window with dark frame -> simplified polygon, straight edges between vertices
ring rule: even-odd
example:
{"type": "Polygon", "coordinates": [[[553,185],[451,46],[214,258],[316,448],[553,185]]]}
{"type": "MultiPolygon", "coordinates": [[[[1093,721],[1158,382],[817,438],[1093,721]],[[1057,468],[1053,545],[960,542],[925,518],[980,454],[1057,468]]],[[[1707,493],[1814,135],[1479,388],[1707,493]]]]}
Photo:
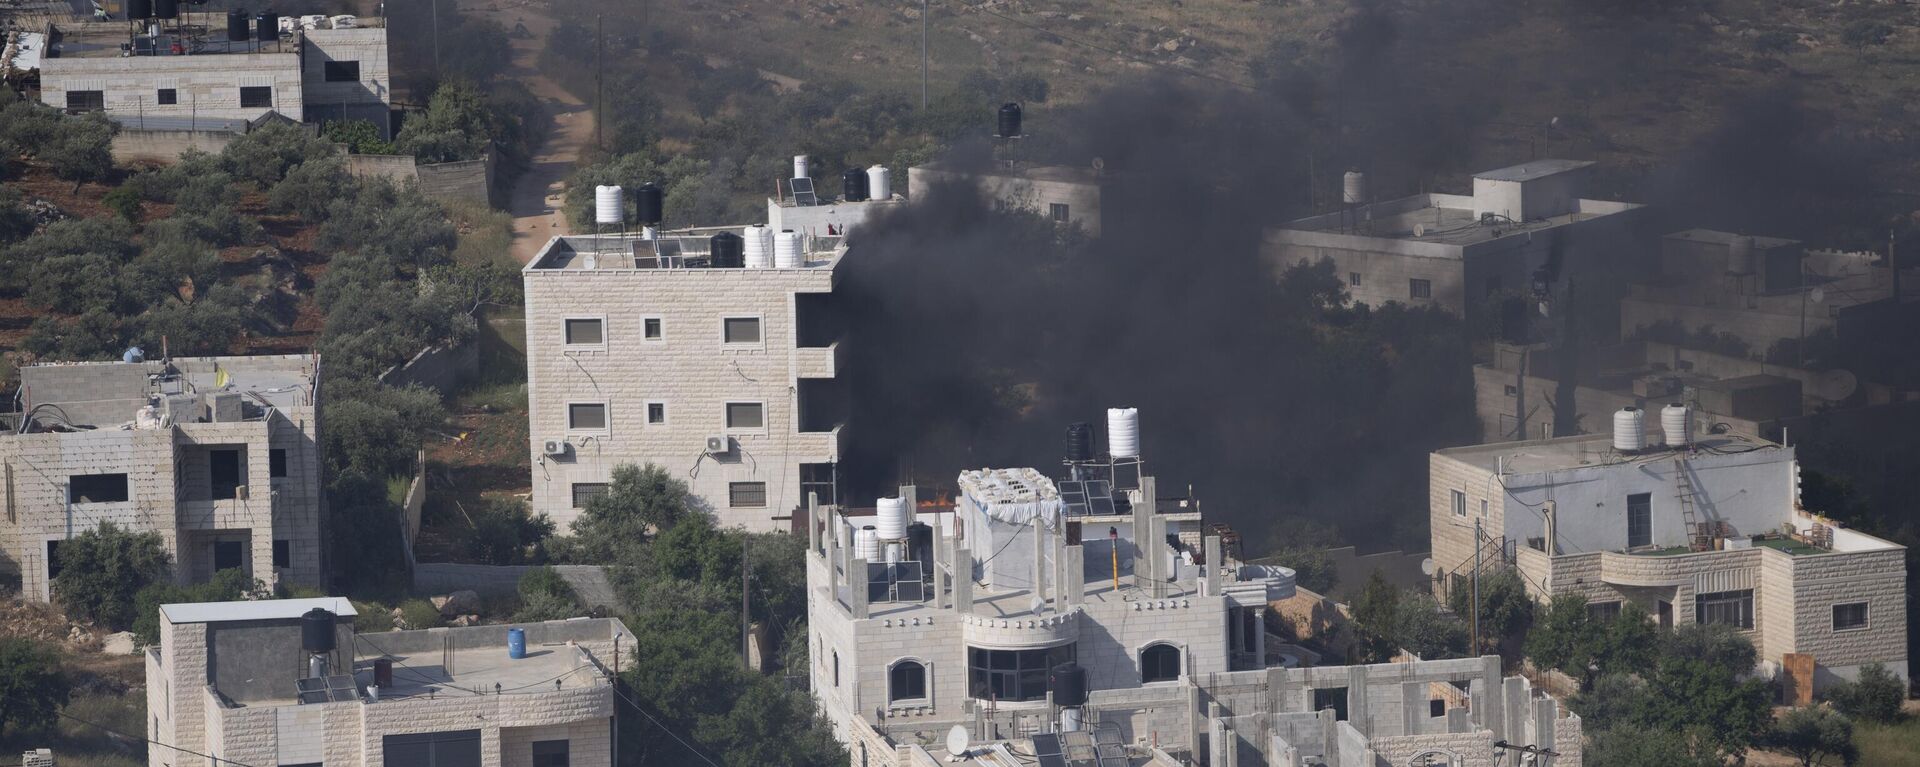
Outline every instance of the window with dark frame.
{"type": "Polygon", "coordinates": [[[1429,704],[1429,714],[1430,718],[1437,718],[1445,716],[1447,710],[1446,701],[1441,699],[1430,699],[1429,704]]]}
{"type": "Polygon", "coordinates": [[[272,88],[268,86],[244,86],[239,88],[241,108],[269,108],[273,107],[272,98],[272,88]]]}
{"type": "Polygon", "coordinates": [[[97,90],[71,90],[66,92],[65,97],[66,109],[70,111],[99,111],[104,110],[104,92],[97,90]]]}
{"type": "Polygon", "coordinates": [[[156,103],[160,105],[177,105],[177,90],[173,88],[159,88],[156,93],[156,103]]]}
{"type": "Polygon", "coordinates": [[[659,340],[663,338],[662,320],[659,318],[645,318],[643,321],[643,335],[646,340],[659,340]]]}
{"type": "Polygon", "coordinates": [[[1348,276],[1348,284],[1354,287],[1358,287],[1362,285],[1362,275],[1358,272],[1350,272],[1348,276]]]}
{"type": "Polygon", "coordinates": [[[565,343],[569,345],[596,345],[605,343],[605,337],[603,320],[596,318],[565,319],[564,326],[565,343]]]}
{"type": "Polygon", "coordinates": [[[913,661],[903,661],[893,666],[889,673],[889,703],[909,700],[921,700],[927,697],[926,667],[920,663],[913,661]]]}
{"type": "Polygon", "coordinates": [[[568,405],[568,428],[575,430],[597,430],[606,429],[608,425],[607,405],[603,403],[573,403],[568,405]]]}
{"type": "Polygon", "coordinates": [[[210,498],[217,500],[231,500],[237,497],[238,487],[244,483],[244,471],[242,467],[241,450],[236,448],[208,450],[207,454],[209,470],[210,498]]]}
{"type": "Polygon", "coordinates": [[[1421,299],[1431,299],[1431,280],[1414,278],[1409,280],[1409,294],[1410,298],[1421,299]]]}
{"type": "Polygon", "coordinates": [[[1842,631],[1863,629],[1868,627],[1868,602],[1862,602],[1835,604],[1832,608],[1832,631],[1842,631]]]}
{"type": "Polygon", "coordinates": [[[758,343],[762,341],[760,318],[744,317],[731,317],[723,319],[723,341],[729,344],[752,343],[758,343]]]}
{"type": "Polygon", "coordinates": [[[583,483],[573,483],[571,487],[572,503],[572,508],[585,508],[592,499],[606,493],[609,487],[608,483],[583,483]]]}
{"type": "Polygon", "coordinates": [[[1741,629],[1753,629],[1753,590],[1742,590],[1697,594],[1696,599],[1696,622],[1705,625],[1728,625],[1741,629]]]}
{"type": "Polygon", "coordinates": [[[1615,620],[1622,613],[1623,603],[1618,601],[1589,602],[1587,609],[1590,619],[1595,621],[1609,623],[1615,620]]]}
{"type": "Polygon", "coordinates": [[[650,424],[666,424],[665,404],[658,402],[652,402],[647,404],[647,422],[650,424]]]}
{"type": "Polygon", "coordinates": [[[1651,493],[1646,493],[1630,494],[1627,499],[1627,547],[1632,548],[1647,546],[1652,544],[1651,525],[1651,493]]]}
{"type": "Polygon", "coordinates": [[[1177,681],[1181,674],[1181,661],[1179,648],[1168,644],[1160,643],[1151,645],[1143,649],[1140,654],[1141,680],[1144,683],[1167,681],[1177,681]]]}
{"type": "Polygon", "coordinates": [[[325,82],[358,82],[360,78],[360,67],[358,61],[328,61],[323,63],[323,74],[325,82]]]}
{"type": "Polygon", "coordinates": [[[765,427],[764,407],[762,403],[754,402],[728,402],[725,407],[726,426],[730,429],[759,429],[765,427]]]}
{"type": "Polygon", "coordinates": [[[1314,688],[1312,692],[1312,706],[1314,711],[1333,710],[1335,720],[1346,720],[1348,712],[1348,687],[1330,687],[1328,688],[1314,688]]]}
{"type": "Polygon", "coordinates": [[[388,767],[479,767],[482,759],[480,729],[457,731],[383,736],[383,766],[388,767]]]}
{"type": "Polygon", "coordinates": [[[105,474],[74,475],[69,477],[68,494],[68,503],[94,503],[123,502],[130,499],[128,475],[124,473],[105,474]]]}
{"type": "Polygon", "coordinates": [[[283,478],[287,476],[287,449],[281,448],[270,448],[269,453],[269,472],[271,478],[283,478]]]}
{"type": "Polygon", "coordinates": [[[570,742],[566,740],[550,740],[532,742],[532,767],[570,767],[570,742]]]}
{"type": "Polygon", "coordinates": [[[1061,203],[1049,203],[1049,214],[1052,221],[1056,223],[1068,223],[1070,219],[1070,212],[1069,205],[1061,203]]]}
{"type": "Polygon", "coordinates": [[[283,539],[274,539],[272,543],[272,566],[277,569],[290,568],[290,541],[283,539]]]}
{"type": "Polygon", "coordinates": [[[1466,517],[1466,497],[1463,491],[1453,490],[1450,493],[1452,513],[1455,517],[1466,517]]]}
{"type": "Polygon", "coordinates": [[[1013,702],[1040,700],[1045,698],[1048,669],[1075,660],[1075,645],[1068,644],[1057,647],[1027,650],[1008,650],[968,648],[969,666],[969,696],[975,699],[1013,702]]]}
{"type": "Polygon", "coordinates": [[[729,506],[739,508],[763,508],[767,506],[766,482],[731,482],[729,486],[729,506]]]}

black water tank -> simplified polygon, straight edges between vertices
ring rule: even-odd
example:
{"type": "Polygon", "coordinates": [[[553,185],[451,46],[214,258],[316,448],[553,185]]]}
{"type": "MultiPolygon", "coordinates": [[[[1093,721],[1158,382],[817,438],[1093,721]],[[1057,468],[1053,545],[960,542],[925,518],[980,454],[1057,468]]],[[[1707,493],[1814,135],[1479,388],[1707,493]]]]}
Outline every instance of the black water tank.
{"type": "Polygon", "coordinates": [[[386,658],[379,658],[374,661],[374,684],[384,690],[393,687],[393,660],[386,658]]]}
{"type": "Polygon", "coordinates": [[[634,195],[639,223],[645,226],[656,226],[663,220],[664,193],[658,186],[651,182],[647,182],[634,190],[634,195]]]}
{"type": "Polygon", "coordinates": [[[303,649],[310,653],[326,653],[335,650],[335,614],[321,608],[313,608],[301,617],[303,649]]]}
{"type": "Polygon", "coordinates": [[[255,37],[262,43],[277,41],[279,34],[278,26],[279,18],[277,14],[270,11],[259,13],[255,18],[255,37]]]}
{"type": "Polygon", "coordinates": [[[711,266],[715,268],[744,268],[744,237],[731,232],[720,232],[710,237],[711,266]]]}
{"type": "Polygon", "coordinates": [[[1020,104],[1011,102],[1002,105],[998,111],[997,123],[998,131],[997,135],[1002,138],[1009,138],[1021,136],[1022,110],[1020,104]]]}
{"type": "Polygon", "coordinates": [[[179,15],[179,0],[154,0],[154,18],[167,19],[177,19],[179,15]]]}
{"type": "Polygon", "coordinates": [[[1092,430],[1090,424],[1083,422],[1076,422],[1068,425],[1065,443],[1065,456],[1067,461],[1074,462],[1084,462],[1092,460],[1092,430]]]}
{"type": "Polygon", "coordinates": [[[1086,670],[1074,663],[1066,663],[1054,667],[1049,671],[1048,682],[1048,690],[1052,693],[1054,706],[1084,706],[1088,700],[1088,676],[1086,670]]]}
{"type": "Polygon", "coordinates": [[[933,541],[933,532],[932,527],[926,524],[916,522],[909,525],[908,530],[908,559],[929,564],[922,568],[924,574],[922,578],[930,578],[931,574],[930,564],[933,541]]]}
{"type": "Polygon", "coordinates": [[[236,42],[242,42],[250,39],[251,30],[249,17],[242,10],[232,9],[227,12],[227,33],[229,41],[236,42]]]}
{"type": "Polygon", "coordinates": [[[845,201],[852,202],[866,201],[869,197],[869,188],[867,175],[863,169],[855,167],[845,170],[842,175],[843,185],[843,197],[845,201]]]}
{"type": "Polygon", "coordinates": [[[131,20],[136,19],[149,19],[153,17],[153,0],[128,0],[125,6],[127,18],[131,20]]]}

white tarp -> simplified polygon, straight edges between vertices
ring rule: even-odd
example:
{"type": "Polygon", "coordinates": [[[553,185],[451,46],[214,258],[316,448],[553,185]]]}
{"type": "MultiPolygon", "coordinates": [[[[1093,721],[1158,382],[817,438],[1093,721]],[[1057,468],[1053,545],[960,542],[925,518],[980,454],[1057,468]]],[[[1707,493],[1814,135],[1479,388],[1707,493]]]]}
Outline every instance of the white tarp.
{"type": "Polygon", "coordinates": [[[985,469],[962,471],[957,480],[964,498],[972,502],[975,507],[997,521],[1020,525],[1039,519],[1050,529],[1058,529],[1063,504],[1052,480],[1033,468],[1016,469],[985,469]]]}
{"type": "MultiPolygon", "coordinates": [[[[1021,469],[971,470],[960,473],[958,480],[961,495],[955,508],[974,562],[973,577],[994,591],[1014,591],[1032,589],[1034,571],[1034,538],[1043,527],[1049,536],[1061,533],[1062,504],[1052,480],[1032,468],[1021,469]]],[[[1042,563],[1050,577],[1053,553],[1050,541],[1042,550],[1042,563]]]]}

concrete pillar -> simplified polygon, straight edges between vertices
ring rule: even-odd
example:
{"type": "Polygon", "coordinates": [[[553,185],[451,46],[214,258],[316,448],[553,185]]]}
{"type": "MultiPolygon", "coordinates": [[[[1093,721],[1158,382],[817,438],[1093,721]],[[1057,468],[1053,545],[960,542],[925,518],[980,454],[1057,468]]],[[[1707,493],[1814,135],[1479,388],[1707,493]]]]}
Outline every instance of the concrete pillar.
{"type": "Polygon", "coordinates": [[[1476,726],[1493,732],[1494,739],[1499,740],[1504,736],[1497,725],[1501,720],[1500,714],[1494,701],[1498,700],[1497,692],[1482,679],[1474,679],[1469,684],[1468,695],[1472,718],[1476,726]]]}
{"type": "Polygon", "coordinates": [[[1203,593],[1209,596],[1216,596],[1220,594],[1221,544],[1218,535],[1208,535],[1204,537],[1205,577],[1205,587],[1203,593]]]}
{"type": "Polygon", "coordinates": [[[808,526],[808,552],[811,554],[820,550],[820,535],[821,521],[819,517],[819,509],[817,493],[809,492],[806,498],[806,502],[808,526]]]}
{"type": "Polygon", "coordinates": [[[1473,722],[1469,710],[1456,707],[1448,709],[1445,723],[1447,732],[1451,734],[1462,734],[1472,732],[1476,726],[1473,722]]]}
{"type": "Polygon", "coordinates": [[[1167,521],[1155,515],[1149,522],[1149,534],[1147,540],[1154,542],[1150,573],[1152,580],[1152,596],[1157,599],[1167,597],[1168,583],[1172,577],[1170,571],[1170,550],[1165,544],[1167,537],[1167,521]]]}
{"type": "Polygon", "coordinates": [[[1049,547],[1046,540],[1048,531],[1042,521],[1037,518],[1031,522],[1032,556],[1031,574],[1032,582],[1032,599],[1035,604],[1044,604],[1047,600],[1046,571],[1046,553],[1049,547]]]}
{"type": "Polygon", "coordinates": [[[1525,722],[1529,714],[1528,701],[1530,697],[1526,680],[1520,677],[1504,679],[1500,709],[1503,717],[1502,727],[1497,730],[1508,742],[1526,742],[1525,722]]]}
{"type": "Polygon", "coordinates": [[[867,560],[860,558],[856,558],[850,561],[848,572],[851,611],[853,619],[865,619],[869,616],[868,593],[866,577],[866,570],[867,560]]]}
{"type": "Polygon", "coordinates": [[[1052,563],[1050,570],[1052,576],[1054,607],[1056,612],[1065,612],[1073,602],[1069,589],[1070,579],[1067,575],[1066,544],[1067,538],[1064,519],[1061,527],[1057,534],[1050,536],[1052,563]]]}
{"type": "Polygon", "coordinates": [[[973,584],[972,573],[971,551],[964,546],[955,550],[954,562],[953,599],[955,609],[962,613],[970,613],[972,604],[971,589],[973,584]]]}
{"type": "Polygon", "coordinates": [[[938,609],[946,607],[949,603],[946,591],[948,577],[944,567],[952,561],[948,553],[950,544],[943,535],[943,524],[941,516],[936,514],[933,519],[932,557],[934,561],[928,565],[932,568],[933,600],[934,607],[938,609]]]}
{"type": "Polygon", "coordinates": [[[1404,682],[1401,684],[1402,722],[1404,735],[1418,735],[1424,733],[1426,723],[1429,717],[1429,688],[1426,682],[1404,682]]]}
{"type": "Polygon", "coordinates": [[[1347,708],[1348,712],[1348,721],[1365,735],[1373,736],[1373,730],[1369,699],[1367,666],[1348,666],[1347,708]]]}
{"type": "Polygon", "coordinates": [[[1544,697],[1532,702],[1534,733],[1532,744],[1543,749],[1552,750],[1556,749],[1554,723],[1557,716],[1557,705],[1555,700],[1550,697],[1544,697]]]}
{"type": "Polygon", "coordinates": [[[826,561],[828,595],[828,599],[838,602],[838,590],[840,577],[838,569],[840,560],[839,538],[836,523],[837,515],[830,512],[823,531],[825,550],[824,556],[826,561]]]}
{"type": "Polygon", "coordinates": [[[1551,557],[1558,553],[1557,540],[1557,502],[1548,499],[1544,503],[1543,513],[1544,517],[1543,546],[1546,554],[1551,557]]]}
{"type": "Polygon", "coordinates": [[[1085,592],[1085,575],[1084,564],[1085,548],[1081,545],[1065,547],[1067,562],[1064,568],[1066,577],[1064,588],[1068,604],[1077,605],[1082,602],[1085,592]]]}
{"type": "Polygon", "coordinates": [[[1160,550],[1144,537],[1151,529],[1150,521],[1154,513],[1156,484],[1154,477],[1142,477],[1137,501],[1132,508],[1132,536],[1135,546],[1133,583],[1136,588],[1147,588],[1152,579],[1152,570],[1160,550]]]}
{"type": "Polygon", "coordinates": [[[1284,713],[1292,709],[1288,704],[1289,675],[1287,669],[1279,667],[1266,669],[1267,700],[1266,707],[1269,712],[1275,714],[1284,713]]]}

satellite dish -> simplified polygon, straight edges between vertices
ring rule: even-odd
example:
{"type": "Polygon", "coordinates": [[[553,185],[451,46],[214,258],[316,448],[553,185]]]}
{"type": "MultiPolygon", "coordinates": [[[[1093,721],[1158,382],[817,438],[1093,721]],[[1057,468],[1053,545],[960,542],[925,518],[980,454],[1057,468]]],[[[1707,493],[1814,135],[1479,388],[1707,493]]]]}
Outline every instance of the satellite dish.
{"type": "Polygon", "coordinates": [[[1413,228],[1413,236],[1417,238],[1426,236],[1426,225],[1421,223],[1416,223],[1413,228]]]}
{"type": "Polygon", "coordinates": [[[1824,302],[1825,292],[1823,288],[1816,287],[1811,290],[1809,294],[1809,298],[1812,303],[1818,304],[1824,302]]]}
{"type": "Polygon", "coordinates": [[[1099,157],[1094,157],[1091,162],[1092,168],[1097,171],[1104,170],[1104,160],[1099,157]]]}
{"type": "Polygon", "coordinates": [[[1436,574],[1437,566],[1435,560],[1429,557],[1423,559],[1420,566],[1423,573],[1430,577],[1436,574]]]}
{"type": "Polygon", "coordinates": [[[1834,369],[1821,374],[1813,382],[1813,395],[1831,401],[1843,401],[1857,392],[1858,378],[1848,370],[1834,369]]]}
{"type": "Polygon", "coordinates": [[[966,726],[957,724],[950,729],[945,739],[945,745],[949,755],[957,760],[965,756],[970,748],[971,742],[970,735],[966,726]]]}

